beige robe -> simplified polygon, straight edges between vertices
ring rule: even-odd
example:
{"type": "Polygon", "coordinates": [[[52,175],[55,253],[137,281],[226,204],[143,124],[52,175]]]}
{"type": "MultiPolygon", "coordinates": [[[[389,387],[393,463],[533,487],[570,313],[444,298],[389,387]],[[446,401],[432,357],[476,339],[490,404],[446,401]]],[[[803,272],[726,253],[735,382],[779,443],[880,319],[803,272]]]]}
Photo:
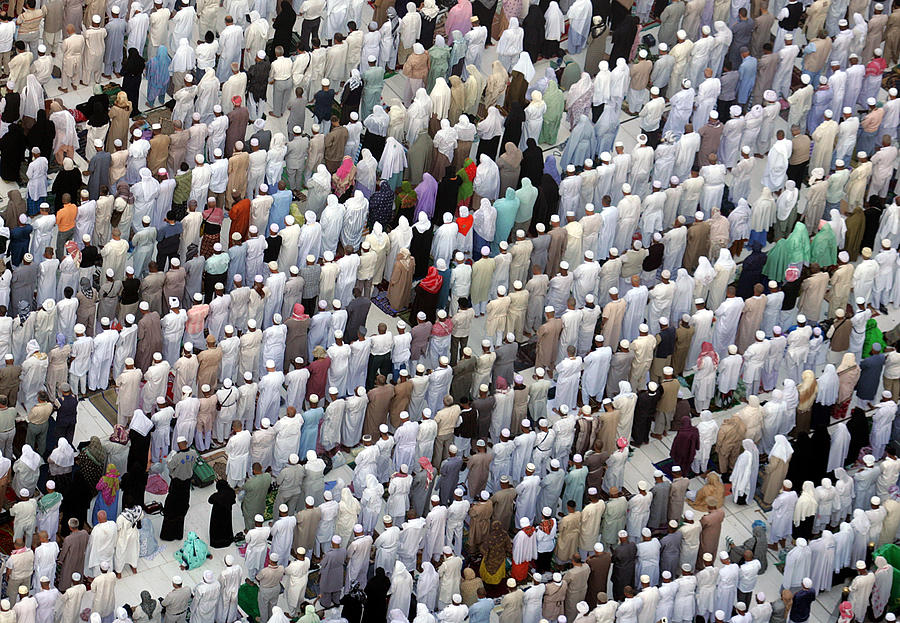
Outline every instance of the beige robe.
{"type": "Polygon", "coordinates": [[[769,457],[769,461],[766,470],[761,493],[763,501],[766,505],[771,505],[780,492],[785,478],[786,477],[789,464],[776,457],[769,457]]]}
{"type": "Polygon", "coordinates": [[[814,322],[818,322],[821,317],[822,304],[828,286],[829,278],[827,272],[820,272],[810,276],[804,280],[801,286],[799,304],[799,311],[806,316],[809,321],[814,322]]]}
{"type": "Polygon", "coordinates": [[[614,352],[618,347],[619,339],[621,335],[622,324],[627,305],[624,299],[617,299],[606,304],[603,309],[601,330],[604,337],[604,343],[610,345],[614,352]]]}
{"type": "Polygon", "coordinates": [[[836,309],[846,309],[853,283],[854,266],[848,263],[837,268],[831,276],[830,281],[830,288],[828,294],[829,305],[828,318],[834,318],[836,309]]]}
{"type": "Polygon", "coordinates": [[[537,335],[537,343],[535,363],[535,367],[543,367],[549,370],[553,369],[558,348],[560,334],[562,330],[562,323],[561,319],[555,317],[548,320],[538,328],[537,335]]]}
{"type": "Polygon", "coordinates": [[[389,283],[387,294],[388,300],[392,308],[398,310],[404,309],[408,306],[411,294],[413,273],[415,269],[415,260],[411,255],[407,249],[401,249],[397,254],[389,283]]]}
{"type": "Polygon", "coordinates": [[[471,506],[469,512],[469,551],[478,552],[481,544],[489,533],[493,508],[493,503],[490,499],[483,502],[479,502],[471,506]]]}
{"type": "Polygon", "coordinates": [[[557,560],[568,562],[578,550],[581,522],[581,512],[577,511],[569,514],[559,520],[557,535],[557,543],[555,551],[557,560]]]}
{"type": "Polygon", "coordinates": [[[744,307],[739,324],[736,343],[740,353],[743,353],[749,345],[755,342],[755,333],[759,329],[765,309],[766,301],[766,295],[759,295],[745,300],[744,307]]]}

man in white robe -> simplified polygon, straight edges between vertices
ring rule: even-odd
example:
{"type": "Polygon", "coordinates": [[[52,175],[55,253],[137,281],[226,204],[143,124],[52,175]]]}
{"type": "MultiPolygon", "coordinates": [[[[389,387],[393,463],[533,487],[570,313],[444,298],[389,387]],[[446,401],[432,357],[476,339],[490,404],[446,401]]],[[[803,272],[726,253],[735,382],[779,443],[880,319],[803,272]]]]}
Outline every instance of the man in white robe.
{"type": "Polygon", "coordinates": [[[744,304],[744,300],[735,296],[736,291],[733,286],[728,286],[726,298],[715,311],[714,346],[720,357],[724,357],[728,346],[734,343],[736,334],[744,304]]]}

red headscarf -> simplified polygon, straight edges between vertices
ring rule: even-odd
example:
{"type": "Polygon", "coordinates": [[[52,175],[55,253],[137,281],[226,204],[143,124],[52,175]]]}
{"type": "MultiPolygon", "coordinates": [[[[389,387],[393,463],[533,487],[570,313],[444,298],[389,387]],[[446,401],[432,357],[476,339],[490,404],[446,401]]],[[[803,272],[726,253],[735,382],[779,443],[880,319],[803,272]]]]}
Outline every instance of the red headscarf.
{"type": "Polygon", "coordinates": [[[428,268],[427,274],[420,282],[420,287],[427,292],[434,294],[438,293],[442,286],[443,278],[434,266],[428,268]]]}
{"type": "Polygon", "coordinates": [[[701,345],[701,350],[697,360],[698,368],[703,360],[702,359],[708,356],[712,358],[714,365],[718,365],[719,359],[718,355],[713,348],[713,345],[709,342],[703,342],[701,345]]]}
{"type": "Polygon", "coordinates": [[[300,303],[295,303],[292,312],[291,319],[296,320],[304,320],[310,317],[305,313],[304,306],[300,303]]]}

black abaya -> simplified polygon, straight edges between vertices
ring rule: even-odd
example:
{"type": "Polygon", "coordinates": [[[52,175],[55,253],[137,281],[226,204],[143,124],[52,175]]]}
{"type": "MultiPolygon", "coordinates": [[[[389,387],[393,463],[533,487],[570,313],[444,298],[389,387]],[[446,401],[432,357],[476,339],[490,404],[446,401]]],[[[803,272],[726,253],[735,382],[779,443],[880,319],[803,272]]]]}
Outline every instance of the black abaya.
{"type": "Polygon", "coordinates": [[[164,518],[160,534],[160,539],[166,541],[182,540],[184,536],[184,520],[189,509],[191,484],[189,479],[182,479],[172,478],[163,511],[164,518]]]}
{"type": "Polygon", "coordinates": [[[414,288],[414,295],[411,307],[411,317],[416,317],[419,311],[425,313],[427,321],[434,322],[435,318],[440,291],[433,293],[428,292],[419,285],[414,288]]]}
{"type": "Polygon", "coordinates": [[[388,592],[390,588],[390,581],[381,567],[377,567],[375,574],[368,582],[365,591],[367,598],[362,618],[362,623],[384,623],[387,619],[387,614],[388,592]]]}
{"type": "Polygon", "coordinates": [[[459,177],[448,166],[447,173],[440,182],[436,196],[433,221],[434,224],[439,225],[443,224],[443,215],[448,213],[455,218],[455,213],[458,201],[458,194],[462,183],[459,177]]]}
{"type": "Polygon", "coordinates": [[[853,408],[849,420],[845,423],[851,436],[846,459],[846,463],[854,463],[859,457],[861,448],[869,445],[869,431],[868,420],[863,410],[858,408],[853,408]]]}
{"type": "Polygon", "coordinates": [[[633,444],[639,446],[649,441],[650,428],[653,421],[660,396],[658,392],[651,393],[649,390],[642,390],[638,392],[634,413],[632,436],[633,444]]]}
{"type": "Polygon", "coordinates": [[[433,237],[433,228],[430,228],[421,234],[414,226],[413,231],[412,240],[409,248],[412,256],[415,260],[414,280],[419,280],[424,277],[430,264],[430,253],[433,237]]]}
{"type": "Polygon", "coordinates": [[[543,152],[537,144],[536,139],[530,138],[526,142],[526,148],[523,153],[523,158],[520,167],[520,172],[519,181],[527,177],[535,188],[539,187],[543,176],[544,160],[543,152]]]}
{"type": "Polygon", "coordinates": [[[492,160],[496,159],[501,137],[499,135],[487,140],[483,139],[479,140],[477,149],[476,160],[480,162],[480,155],[486,155],[492,160]]]}
{"type": "Polygon", "coordinates": [[[281,9],[277,17],[273,20],[272,24],[274,31],[274,45],[283,47],[286,56],[290,56],[294,51],[294,46],[292,45],[293,31],[297,16],[290,1],[281,1],[281,9]]]}
{"type": "Polygon", "coordinates": [[[532,234],[536,234],[535,225],[540,222],[544,224],[549,232],[549,227],[550,217],[558,212],[559,194],[558,189],[558,185],[553,177],[549,174],[544,174],[541,179],[538,196],[534,206],[530,230],[532,234]]]}
{"type": "Polygon", "coordinates": [[[635,543],[629,542],[625,542],[614,546],[611,551],[612,567],[611,577],[613,589],[613,599],[620,601],[624,599],[624,587],[634,585],[635,568],[637,556],[637,548],[635,543]]]}
{"type": "Polygon", "coordinates": [[[210,546],[214,548],[223,548],[232,544],[234,537],[232,525],[232,508],[236,500],[236,495],[234,489],[230,487],[226,480],[217,480],[216,485],[216,491],[207,500],[212,506],[209,525],[210,546]]]}
{"type": "MultiPolygon", "coordinates": [[[[434,44],[435,38],[435,32],[437,16],[430,18],[422,14],[421,17],[421,27],[418,42],[427,50],[431,48],[434,44]]],[[[490,26],[488,26],[488,30],[490,33],[490,26]]]]}
{"type": "Polygon", "coordinates": [[[144,505],[144,495],[148,478],[147,469],[151,438],[150,434],[143,435],[134,430],[129,430],[129,436],[130,442],[126,472],[123,476],[121,487],[123,508],[130,508],[144,505]]]}
{"type": "Polygon", "coordinates": [[[20,170],[25,157],[26,142],[26,138],[21,127],[18,123],[13,123],[8,126],[8,132],[0,138],[0,178],[8,182],[18,182],[20,170]]]}
{"type": "MultiPolygon", "coordinates": [[[[638,20],[637,16],[629,16],[620,23],[615,29],[612,34],[613,45],[608,62],[610,67],[615,67],[618,58],[623,58],[628,61],[637,32],[638,20]]],[[[619,3],[613,2],[614,5],[619,3]]]]}
{"type": "Polygon", "coordinates": [[[347,125],[350,121],[350,113],[359,111],[363,89],[362,82],[355,90],[348,85],[344,90],[341,97],[341,125],[347,125]]]}
{"type": "Polygon", "coordinates": [[[753,297],[753,288],[757,283],[765,285],[767,280],[762,276],[762,271],[765,264],[767,255],[761,251],[761,247],[757,241],[750,244],[752,250],[750,254],[742,263],[742,270],[737,285],[737,296],[746,299],[753,297]]]}
{"type": "Polygon", "coordinates": [[[146,63],[136,48],[129,48],[127,58],[123,64],[122,73],[122,88],[132,106],[131,118],[141,114],[138,108],[139,95],[142,78],[146,63]]]}
{"type": "Polygon", "coordinates": [[[11,124],[17,122],[20,117],[21,95],[14,92],[8,92],[4,98],[5,106],[4,110],[0,118],[3,122],[11,124]]]}
{"type": "Polygon", "coordinates": [[[532,63],[537,63],[544,40],[545,24],[544,12],[540,10],[530,10],[522,22],[522,26],[524,34],[523,46],[523,50],[528,53],[532,63]]]}
{"type": "Polygon", "coordinates": [[[78,201],[78,192],[82,185],[82,177],[81,173],[76,167],[69,171],[63,170],[59,171],[52,185],[52,191],[55,195],[54,212],[59,210],[63,206],[62,198],[63,194],[69,194],[71,202],[78,201]]]}
{"type": "Polygon", "coordinates": [[[522,132],[522,125],[525,119],[524,108],[522,104],[518,102],[513,102],[510,106],[509,112],[504,124],[504,133],[501,141],[504,145],[509,142],[518,145],[520,141],[522,132]]]}
{"type": "Polygon", "coordinates": [[[55,127],[49,120],[45,110],[42,109],[37,112],[36,120],[29,130],[27,135],[28,143],[28,148],[38,147],[41,151],[41,155],[49,158],[52,153],[52,147],[55,135],[55,127]]]}

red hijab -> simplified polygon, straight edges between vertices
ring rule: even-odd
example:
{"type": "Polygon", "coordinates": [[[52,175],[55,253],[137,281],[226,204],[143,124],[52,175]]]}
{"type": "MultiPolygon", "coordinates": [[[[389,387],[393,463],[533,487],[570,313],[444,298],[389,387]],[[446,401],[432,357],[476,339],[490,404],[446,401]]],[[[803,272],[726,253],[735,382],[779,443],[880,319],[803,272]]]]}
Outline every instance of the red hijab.
{"type": "Polygon", "coordinates": [[[420,287],[427,292],[434,294],[438,293],[442,287],[443,278],[434,266],[428,268],[427,274],[420,282],[420,287]]]}

